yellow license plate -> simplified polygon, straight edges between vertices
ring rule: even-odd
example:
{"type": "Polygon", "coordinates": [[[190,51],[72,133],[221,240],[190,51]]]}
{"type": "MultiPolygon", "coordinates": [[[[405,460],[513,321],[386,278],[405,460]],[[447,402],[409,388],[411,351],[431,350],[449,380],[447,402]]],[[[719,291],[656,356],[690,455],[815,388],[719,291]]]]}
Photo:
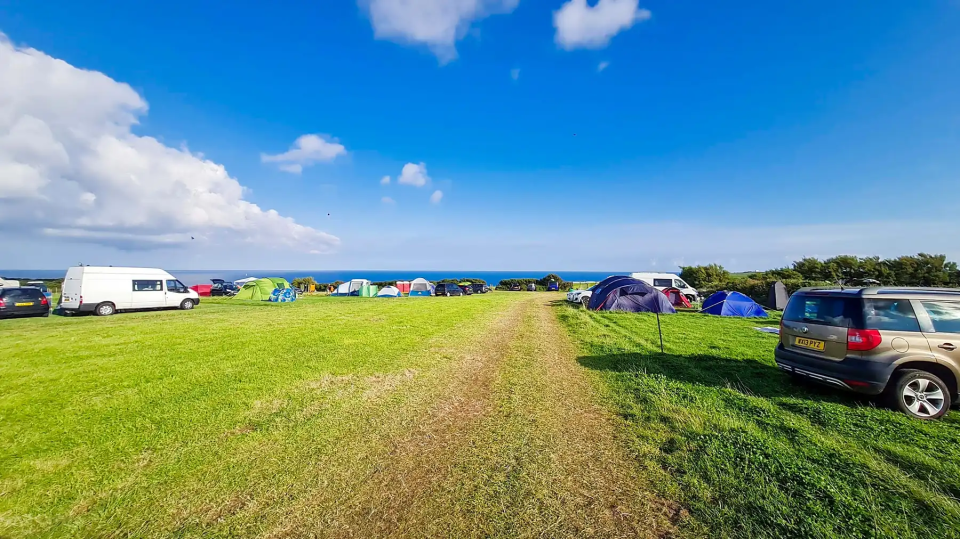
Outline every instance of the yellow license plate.
{"type": "Polygon", "coordinates": [[[34,304],[34,302],[21,302],[19,303],[15,303],[15,306],[20,307],[33,306],[34,304]]]}
{"type": "Polygon", "coordinates": [[[795,338],[795,345],[799,347],[820,351],[824,351],[825,343],[824,341],[805,338],[795,338]]]}

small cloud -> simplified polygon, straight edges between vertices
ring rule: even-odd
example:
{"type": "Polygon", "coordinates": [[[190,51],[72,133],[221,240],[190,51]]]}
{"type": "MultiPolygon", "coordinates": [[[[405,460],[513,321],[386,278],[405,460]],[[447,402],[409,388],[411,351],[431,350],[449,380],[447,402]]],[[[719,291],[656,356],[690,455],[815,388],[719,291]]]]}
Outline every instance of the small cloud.
{"type": "Polygon", "coordinates": [[[381,197],[381,202],[384,204],[389,205],[393,205],[395,204],[395,200],[390,197],[381,197]]]}
{"type": "Polygon", "coordinates": [[[597,72],[601,72],[605,70],[610,64],[610,62],[608,61],[602,61],[598,64],[597,68],[597,72]]]}
{"type": "Polygon", "coordinates": [[[519,79],[520,73],[520,68],[516,68],[511,70],[510,75],[512,79],[512,80],[516,81],[519,79]]]}
{"type": "Polygon", "coordinates": [[[318,162],[329,162],[334,160],[337,156],[346,154],[346,148],[335,140],[324,135],[306,134],[297,138],[290,150],[284,153],[272,155],[268,154],[261,154],[261,162],[266,163],[273,162],[280,163],[279,168],[284,171],[300,175],[304,166],[308,166],[318,162]]]}
{"type": "Polygon", "coordinates": [[[417,187],[421,187],[427,184],[430,180],[427,171],[425,163],[422,162],[418,164],[408,163],[403,167],[400,175],[397,181],[400,184],[412,185],[417,187]]]}
{"type": "Polygon", "coordinates": [[[439,190],[435,190],[430,197],[430,202],[433,204],[439,204],[441,201],[443,197],[443,192],[439,190]]]}
{"type": "Polygon", "coordinates": [[[380,183],[382,185],[389,185],[391,181],[391,177],[388,175],[386,175],[381,178],[380,183]]]}
{"type": "Polygon", "coordinates": [[[647,20],[652,16],[649,10],[639,8],[639,0],[598,0],[592,8],[586,0],[570,0],[554,13],[555,41],[562,49],[571,50],[579,48],[596,49],[604,48],[615,35],[632,27],[635,23],[647,20]]]}

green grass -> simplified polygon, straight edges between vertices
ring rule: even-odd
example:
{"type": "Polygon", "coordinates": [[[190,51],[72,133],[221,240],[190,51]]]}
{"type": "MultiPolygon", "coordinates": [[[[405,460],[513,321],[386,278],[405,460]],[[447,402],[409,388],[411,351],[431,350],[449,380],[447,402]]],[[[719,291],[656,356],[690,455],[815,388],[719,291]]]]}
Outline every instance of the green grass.
{"type": "Polygon", "coordinates": [[[507,293],[461,298],[374,299],[309,297],[290,305],[206,298],[196,310],[130,313],[113,316],[7,320],[0,322],[0,536],[97,536],[115,534],[142,536],[257,534],[284,519],[285,499],[334,499],[367,476],[384,440],[414,420],[432,391],[439,391],[440,373],[458,358],[458,352],[516,299],[507,293]],[[417,391],[393,391],[415,377],[417,391]]]}
{"type": "Polygon", "coordinates": [[[663,495],[681,502],[690,512],[681,529],[685,534],[724,537],[959,537],[960,525],[960,412],[955,411],[944,421],[929,422],[913,420],[852,395],[794,382],[776,368],[773,353],[777,338],[751,329],[760,325],[775,326],[778,320],[746,320],[687,313],[662,317],[666,353],[660,354],[655,316],[588,312],[578,308],[557,306],[560,319],[579,343],[581,364],[598,372],[608,402],[622,417],[623,429],[638,463],[663,495]]]}

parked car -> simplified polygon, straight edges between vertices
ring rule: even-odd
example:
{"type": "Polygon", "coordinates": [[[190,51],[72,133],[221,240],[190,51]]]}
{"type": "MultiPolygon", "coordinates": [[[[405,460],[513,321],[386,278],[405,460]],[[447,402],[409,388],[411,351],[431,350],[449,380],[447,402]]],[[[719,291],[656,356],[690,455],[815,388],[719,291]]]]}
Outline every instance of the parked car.
{"type": "Polygon", "coordinates": [[[559,285],[556,281],[552,280],[548,283],[547,287],[547,291],[559,291],[559,285]]]}
{"type": "Polygon", "coordinates": [[[472,285],[466,284],[460,284],[462,285],[458,285],[461,289],[462,290],[464,295],[473,295],[474,293],[474,289],[473,291],[472,285]]]}
{"type": "Polygon", "coordinates": [[[588,305],[594,289],[595,289],[596,285],[594,285],[585,290],[573,290],[567,293],[567,300],[574,303],[581,303],[585,307],[588,305]]]}
{"type": "Polygon", "coordinates": [[[52,302],[53,295],[48,289],[46,285],[43,281],[27,281],[26,286],[30,287],[34,287],[40,289],[44,294],[47,298],[49,302],[52,302]]]}
{"type": "Polygon", "coordinates": [[[661,291],[667,288],[678,288],[691,303],[700,301],[700,296],[698,291],[693,287],[684,282],[678,275],[668,273],[639,272],[641,273],[632,273],[631,277],[642,281],[661,291]]]}
{"type": "Polygon", "coordinates": [[[66,314],[81,312],[91,312],[100,316],[112,315],[118,311],[147,309],[174,308],[189,310],[199,304],[200,298],[197,292],[188,288],[184,284],[162,269],[146,268],[81,266],[69,268],[64,279],[60,305],[60,309],[66,314]]]}
{"type": "Polygon", "coordinates": [[[42,291],[35,287],[2,287],[0,291],[0,318],[7,318],[33,316],[49,316],[50,308],[50,302],[42,291]]]}
{"type": "Polygon", "coordinates": [[[438,296],[463,296],[464,294],[463,290],[456,284],[452,283],[446,283],[442,284],[436,284],[435,295],[438,296]]]}
{"type": "Polygon", "coordinates": [[[486,284],[475,283],[471,285],[474,293],[483,294],[488,293],[490,290],[486,284]]]}
{"type": "Polygon", "coordinates": [[[514,284],[510,286],[510,291],[521,291],[522,289],[521,285],[519,284],[514,284]]]}
{"type": "Polygon", "coordinates": [[[779,343],[774,354],[778,366],[788,373],[835,387],[870,395],[879,395],[891,406],[915,418],[936,419],[945,415],[956,400],[960,375],[960,291],[952,289],[870,287],[849,289],[804,288],[792,295],[782,317],[779,343]]]}
{"type": "Polygon", "coordinates": [[[536,290],[536,284],[532,283],[530,283],[526,286],[526,290],[530,292],[535,292],[536,290]]]}
{"type": "Polygon", "coordinates": [[[222,279],[211,279],[212,284],[210,296],[234,296],[239,292],[239,288],[236,284],[227,282],[222,279]]]}

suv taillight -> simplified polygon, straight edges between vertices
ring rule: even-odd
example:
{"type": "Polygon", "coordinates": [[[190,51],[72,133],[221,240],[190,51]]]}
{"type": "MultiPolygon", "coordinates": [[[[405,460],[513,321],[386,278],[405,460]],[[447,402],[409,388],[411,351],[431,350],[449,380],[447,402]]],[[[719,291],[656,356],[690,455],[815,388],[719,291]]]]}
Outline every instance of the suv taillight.
{"type": "Polygon", "coordinates": [[[848,329],[847,349],[853,351],[868,351],[874,349],[880,345],[882,341],[881,333],[877,330],[870,330],[848,329]]]}
{"type": "Polygon", "coordinates": [[[6,307],[5,306],[4,299],[0,298],[0,308],[6,307]]]}
{"type": "Polygon", "coordinates": [[[45,306],[49,306],[49,303],[45,295],[41,299],[41,305],[45,306]]]}

